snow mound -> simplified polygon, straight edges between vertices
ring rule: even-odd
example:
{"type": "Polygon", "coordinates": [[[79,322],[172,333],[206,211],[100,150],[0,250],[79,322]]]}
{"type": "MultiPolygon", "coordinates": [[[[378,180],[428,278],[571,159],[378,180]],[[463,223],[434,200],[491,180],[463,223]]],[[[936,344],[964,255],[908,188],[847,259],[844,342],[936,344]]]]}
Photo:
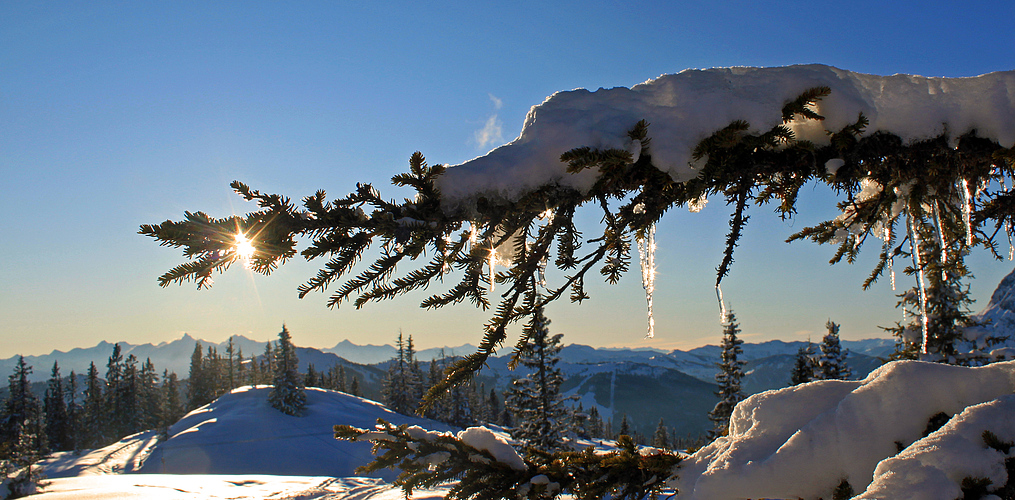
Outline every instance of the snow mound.
{"type": "Polygon", "coordinates": [[[1003,440],[1015,438],[1015,426],[1011,418],[1011,395],[1015,387],[1015,362],[997,363],[983,367],[972,368],[913,361],[887,363],[860,381],[820,381],[754,395],[737,405],[732,416],[729,436],[720,438],[695,453],[681,464],[675,485],[680,492],[677,499],[760,498],[828,498],[841,480],[847,479],[856,492],[863,492],[872,484],[871,498],[913,498],[908,483],[938,467],[937,480],[957,485],[968,471],[983,477],[1000,478],[982,453],[965,468],[955,466],[964,460],[965,447],[972,447],[984,429],[991,430],[1003,440]],[[931,417],[938,413],[963,414],[926,439],[921,439],[931,417]],[[907,449],[899,455],[899,446],[907,449]],[[945,446],[936,452],[934,446],[945,446]]]}
{"type": "Polygon", "coordinates": [[[57,478],[81,476],[130,473],[138,472],[158,443],[159,436],[156,431],[150,430],[128,436],[115,443],[102,448],[83,451],[81,455],[70,451],[53,453],[39,463],[46,478],[57,478]]]}
{"type": "Polygon", "coordinates": [[[748,120],[754,132],[765,131],[782,122],[781,108],[810,87],[829,86],[833,92],[819,103],[817,112],[825,117],[823,126],[805,122],[790,124],[799,138],[827,144],[825,129],[836,130],[855,122],[861,112],[871,121],[866,132],[889,131],[908,141],[935,137],[946,131],[954,137],[976,129],[980,136],[991,138],[1008,148],[1015,144],[1015,71],[998,72],[971,78],[930,78],[910,75],[874,76],[817,64],[767,68],[741,67],[683,71],[650,80],[630,88],[600,89],[594,92],[582,89],[556,93],[529,111],[519,138],[486,154],[447,170],[438,183],[447,203],[452,205],[482,195],[513,199],[536,187],[557,182],[586,192],[593,184],[598,173],[589,170],[575,175],[567,174],[559,155],[576,147],[628,149],[636,159],[641,149],[625,135],[642,118],[650,123],[652,163],[681,183],[697,175],[690,161],[693,148],[701,140],[735,120],[748,120]]]}
{"type": "MultiPolygon", "coordinates": [[[[342,441],[334,439],[333,425],[344,424],[371,429],[379,417],[396,424],[420,425],[424,428],[451,431],[451,427],[435,421],[398,414],[375,402],[335,391],[312,388],[306,390],[308,401],[306,413],[301,417],[288,416],[272,408],[267,401],[271,386],[237,388],[213,402],[190,413],[170,428],[169,439],[158,444],[140,469],[140,473],[175,474],[272,474],[296,476],[353,476],[355,468],[371,462],[370,443],[342,441]]],[[[383,471],[376,476],[391,479],[398,474],[393,471],[383,471]]]]}
{"type": "MultiPolygon", "coordinates": [[[[39,495],[31,497],[40,500],[121,500],[129,499],[152,500],[229,499],[233,500],[250,499],[349,500],[400,500],[404,498],[403,492],[375,478],[343,478],[300,476],[245,475],[191,475],[183,477],[174,475],[146,474],[74,477],[51,480],[39,495]]],[[[414,491],[413,500],[434,500],[443,498],[447,495],[446,489],[414,491]]]]}

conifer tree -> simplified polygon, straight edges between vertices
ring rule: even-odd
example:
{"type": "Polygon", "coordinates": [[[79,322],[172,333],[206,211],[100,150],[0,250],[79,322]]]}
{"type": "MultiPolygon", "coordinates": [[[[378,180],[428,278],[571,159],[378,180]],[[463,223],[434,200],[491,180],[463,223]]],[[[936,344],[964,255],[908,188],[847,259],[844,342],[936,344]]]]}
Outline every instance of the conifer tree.
{"type": "Polygon", "coordinates": [[[83,407],[78,401],[78,387],[77,375],[73,369],[69,375],[66,390],[67,421],[68,423],[68,449],[76,451],[80,449],[82,434],[81,435],[82,426],[83,407]]]}
{"type": "Polygon", "coordinates": [[[204,361],[204,355],[201,343],[196,341],[194,350],[191,356],[187,391],[188,409],[195,409],[205,405],[212,401],[212,397],[204,361]]]}
{"type": "Polygon", "coordinates": [[[16,474],[7,485],[14,492],[27,493],[33,485],[38,483],[40,478],[32,465],[49,451],[46,434],[45,419],[42,406],[37,398],[32,392],[29,377],[32,372],[32,367],[26,364],[23,356],[19,356],[14,372],[9,378],[9,391],[0,414],[0,459],[10,465],[10,471],[5,467],[4,474],[16,474]]]}
{"type": "Polygon", "coordinates": [[[44,411],[46,422],[47,439],[51,450],[56,451],[64,451],[73,449],[70,436],[70,425],[62,378],[59,369],[58,362],[55,361],[44,397],[44,411]]]}
{"type": "Polygon", "coordinates": [[[304,387],[321,387],[321,377],[318,372],[314,367],[313,363],[308,363],[307,372],[304,377],[304,387]]]}
{"type": "Polygon", "coordinates": [[[179,390],[179,384],[177,375],[173,371],[172,373],[165,370],[163,374],[161,391],[163,400],[162,407],[163,408],[162,417],[159,427],[165,431],[185,415],[185,410],[179,390]]]}
{"type": "Polygon", "coordinates": [[[123,358],[120,345],[115,343],[107,363],[105,392],[103,396],[104,402],[104,428],[109,439],[117,439],[123,436],[124,404],[121,398],[122,390],[123,358]]]}
{"type": "Polygon", "coordinates": [[[278,347],[276,351],[275,370],[273,381],[273,388],[269,396],[269,402],[272,407],[288,415],[295,416],[300,416],[304,413],[307,403],[307,399],[304,389],[303,378],[298,371],[298,360],[295,349],[291,341],[291,336],[284,324],[282,330],[279,334],[278,347]]]}
{"type": "Polygon", "coordinates": [[[586,433],[591,438],[601,438],[605,436],[605,431],[603,425],[603,420],[598,410],[597,406],[593,405],[588,412],[587,427],[586,433]]]}
{"type": "Polygon", "coordinates": [[[632,431],[628,420],[627,413],[623,414],[619,429],[615,438],[619,438],[619,436],[632,436],[632,431]]]}
{"type": "Polygon", "coordinates": [[[713,422],[712,437],[725,435],[728,431],[729,423],[735,405],[746,397],[741,390],[741,381],[744,375],[743,366],[747,363],[738,359],[742,353],[742,340],[737,337],[740,331],[735,315],[732,311],[728,311],[724,321],[724,329],[721,347],[721,361],[717,364],[719,371],[716,375],[716,381],[719,386],[719,390],[716,394],[720,400],[709,414],[709,419],[713,422]]]}
{"type": "Polygon", "coordinates": [[[524,441],[531,446],[545,450],[557,450],[563,446],[568,416],[560,390],[563,379],[560,369],[555,366],[559,361],[562,334],[550,335],[549,329],[550,321],[545,315],[542,308],[537,307],[523,329],[524,344],[519,350],[519,363],[531,371],[529,376],[513,380],[506,404],[510,406],[516,420],[516,425],[512,430],[513,437],[524,441]]]}
{"type": "Polygon", "coordinates": [[[98,370],[93,361],[89,367],[86,377],[86,384],[84,396],[82,422],[82,446],[88,448],[95,448],[105,445],[110,438],[109,420],[107,416],[105,397],[106,390],[104,382],[98,377],[98,370]]]}
{"type": "Polygon", "coordinates": [[[359,379],[357,375],[353,375],[350,385],[348,394],[355,396],[360,397],[362,396],[359,379]]]}
{"type": "Polygon", "coordinates": [[[806,346],[800,347],[796,355],[793,369],[791,372],[791,385],[797,385],[814,380],[816,367],[814,360],[815,353],[813,344],[808,340],[806,346]]]}
{"type": "Polygon", "coordinates": [[[490,389],[487,401],[488,414],[489,414],[491,423],[503,425],[500,419],[502,414],[502,410],[499,398],[495,389],[490,389]]]}
{"type": "Polygon", "coordinates": [[[411,414],[415,409],[415,402],[412,397],[412,391],[410,385],[410,361],[407,357],[406,344],[400,330],[396,343],[397,350],[396,355],[391,361],[382,389],[382,395],[386,406],[393,411],[404,414],[411,414]]]}
{"type": "Polygon", "coordinates": [[[670,435],[665,425],[664,421],[661,417],[659,423],[654,433],[651,444],[653,447],[665,449],[670,449],[671,445],[670,435]]]}
{"type": "Polygon", "coordinates": [[[145,417],[141,399],[141,378],[137,366],[136,356],[129,354],[123,364],[123,368],[119,383],[115,390],[115,396],[118,401],[117,410],[114,421],[117,431],[116,435],[121,437],[144,430],[144,423],[145,417]]]}
{"type": "Polygon", "coordinates": [[[842,349],[839,337],[839,325],[829,320],[826,325],[828,333],[824,337],[820,346],[820,357],[817,361],[817,367],[816,378],[826,380],[844,380],[850,378],[851,372],[846,362],[846,358],[848,355],[848,350],[842,349]]]}
{"type": "Polygon", "coordinates": [[[227,356],[225,361],[226,367],[225,379],[226,387],[225,393],[227,393],[238,386],[237,381],[237,376],[234,365],[234,358],[236,354],[236,351],[233,340],[233,336],[229,336],[226,350],[227,356]]]}
{"type": "Polygon", "coordinates": [[[346,384],[346,373],[344,365],[339,365],[337,369],[336,380],[335,384],[334,389],[341,392],[346,392],[347,389],[346,384]]]}

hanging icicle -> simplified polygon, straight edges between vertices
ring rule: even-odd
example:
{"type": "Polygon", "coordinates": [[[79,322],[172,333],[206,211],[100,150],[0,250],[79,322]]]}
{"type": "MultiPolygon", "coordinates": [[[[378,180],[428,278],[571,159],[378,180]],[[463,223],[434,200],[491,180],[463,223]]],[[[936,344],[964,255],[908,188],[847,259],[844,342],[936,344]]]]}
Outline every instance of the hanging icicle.
{"type": "Polygon", "coordinates": [[[489,271],[489,292],[493,293],[495,289],[495,280],[496,272],[495,270],[497,262],[497,254],[496,249],[491,246],[489,253],[488,261],[489,271]]]}
{"type": "Polygon", "coordinates": [[[966,246],[971,248],[972,244],[973,236],[971,225],[972,203],[972,198],[969,189],[967,180],[963,177],[960,181],[960,193],[963,197],[963,220],[965,227],[966,246]]]}
{"type": "Polygon", "coordinates": [[[719,305],[720,313],[720,324],[724,324],[728,313],[725,305],[723,296],[721,288],[721,285],[716,285],[716,294],[719,305]]]}
{"type": "Polygon", "coordinates": [[[920,240],[911,214],[907,214],[907,218],[908,228],[911,246],[911,254],[917,275],[918,291],[919,308],[922,331],[922,344],[921,351],[924,355],[928,353],[928,345],[929,335],[927,311],[927,301],[924,274],[920,254],[920,240]]]}
{"type": "Polygon", "coordinates": [[[896,276],[893,268],[894,260],[894,253],[891,248],[892,234],[892,228],[891,223],[886,223],[884,226],[884,250],[888,257],[887,263],[892,291],[896,291],[896,276]]]}
{"type": "Polygon", "coordinates": [[[645,234],[637,239],[637,246],[640,260],[642,276],[642,284],[646,294],[648,323],[646,338],[654,338],[653,294],[656,269],[654,261],[656,248],[655,239],[655,224],[653,224],[646,229],[645,234]]]}
{"type": "MultiPolygon", "coordinates": [[[[940,257],[942,266],[948,262],[947,247],[942,230],[941,223],[939,205],[936,200],[933,205],[934,227],[940,249],[940,257]]],[[[942,271],[943,279],[948,280],[947,271],[942,271]]]]}

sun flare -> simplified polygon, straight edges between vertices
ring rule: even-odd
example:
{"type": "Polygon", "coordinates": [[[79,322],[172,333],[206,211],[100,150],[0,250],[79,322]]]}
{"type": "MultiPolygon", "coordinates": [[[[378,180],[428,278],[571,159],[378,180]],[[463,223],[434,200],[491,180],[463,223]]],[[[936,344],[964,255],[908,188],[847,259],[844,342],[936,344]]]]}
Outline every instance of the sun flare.
{"type": "Polygon", "coordinates": [[[245,261],[249,261],[255,254],[256,250],[250,240],[242,233],[238,233],[235,237],[236,242],[233,248],[234,254],[239,258],[245,261]]]}

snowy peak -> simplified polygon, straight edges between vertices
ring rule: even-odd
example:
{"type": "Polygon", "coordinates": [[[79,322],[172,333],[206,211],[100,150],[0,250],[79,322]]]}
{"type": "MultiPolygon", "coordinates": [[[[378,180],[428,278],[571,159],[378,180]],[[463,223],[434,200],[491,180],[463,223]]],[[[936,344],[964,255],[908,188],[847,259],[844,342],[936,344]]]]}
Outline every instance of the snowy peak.
{"type": "Polygon", "coordinates": [[[987,306],[976,316],[979,320],[989,322],[989,326],[997,335],[1015,337],[1015,269],[1003,279],[993,293],[987,306]]]}

